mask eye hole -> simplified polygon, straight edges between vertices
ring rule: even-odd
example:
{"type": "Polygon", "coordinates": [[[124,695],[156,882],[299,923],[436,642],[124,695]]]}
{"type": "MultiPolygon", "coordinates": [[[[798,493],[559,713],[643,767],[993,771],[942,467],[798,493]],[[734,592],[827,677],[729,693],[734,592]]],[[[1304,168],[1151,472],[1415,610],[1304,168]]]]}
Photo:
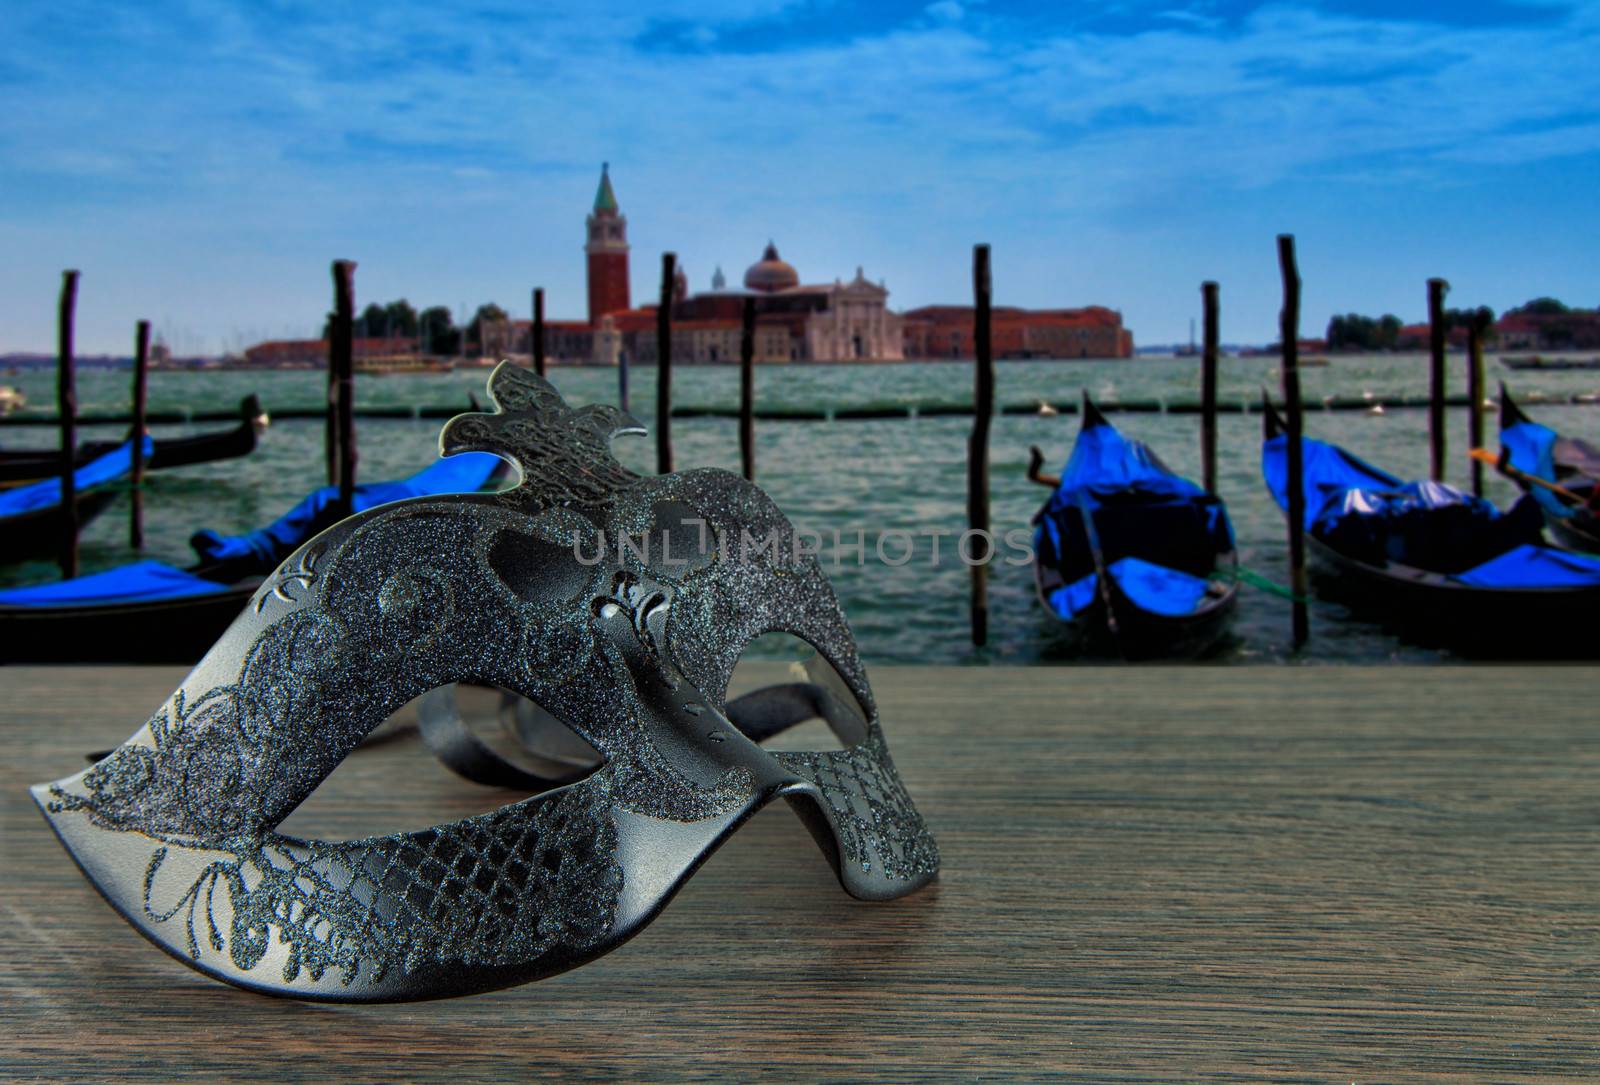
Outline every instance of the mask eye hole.
{"type": "Polygon", "coordinates": [[[730,682],[726,707],[729,718],[748,736],[770,750],[809,752],[839,751],[857,745],[867,736],[866,712],[840,674],[811,644],[789,633],[775,632],[756,637],[746,645],[730,682]]]}
{"type": "Polygon", "coordinates": [[[438,687],[407,703],[380,726],[307,797],[279,827],[286,835],[325,840],[348,840],[420,830],[470,817],[585,778],[605,762],[589,743],[533,702],[500,688],[463,684],[438,687]],[[425,715],[436,732],[445,724],[444,734],[423,737],[425,715]],[[487,786],[463,787],[462,776],[487,786]]]}

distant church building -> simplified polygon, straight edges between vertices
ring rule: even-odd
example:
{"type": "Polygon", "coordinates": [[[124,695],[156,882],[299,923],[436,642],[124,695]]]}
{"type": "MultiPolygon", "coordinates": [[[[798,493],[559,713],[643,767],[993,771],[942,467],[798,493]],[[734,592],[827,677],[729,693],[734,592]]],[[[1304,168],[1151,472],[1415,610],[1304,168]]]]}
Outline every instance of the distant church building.
{"type": "MultiPolygon", "coordinates": [[[[744,300],[753,297],[756,311],[756,359],[765,362],[796,361],[898,360],[903,357],[903,334],[899,317],[887,311],[887,287],[869,282],[860,268],[852,281],[804,285],[793,266],[782,260],[770,241],[760,259],[746,270],[742,289],[730,289],[720,266],[714,271],[709,292],[691,294],[686,269],[680,264],[672,286],[673,358],[686,362],[738,362],[744,300]]],[[[656,339],[656,306],[631,307],[627,228],[606,163],[586,226],[588,320],[546,322],[546,355],[554,361],[614,365],[625,355],[632,361],[653,365],[659,354],[656,339]]],[[[521,353],[531,353],[531,321],[514,321],[509,335],[521,353]]]]}
{"type": "Polygon", "coordinates": [[[587,239],[588,321],[591,326],[599,325],[601,316],[630,309],[629,248],[626,234],[627,220],[620,212],[610,178],[607,164],[602,165],[602,173],[592,213],[587,218],[587,239]]]}
{"type": "MultiPolygon", "coordinates": [[[[678,297],[673,306],[675,356],[698,361],[736,361],[745,298],[753,299],[756,315],[759,361],[883,361],[903,358],[900,318],[887,310],[888,289],[867,281],[860,267],[852,281],[804,286],[796,269],[780,257],[775,244],[769,241],[759,260],[746,269],[742,290],[729,290],[719,267],[710,292],[678,297]],[[729,331],[734,332],[732,358],[723,346],[729,331]],[[679,353],[679,322],[688,354],[679,353]]],[[[655,356],[653,323],[639,343],[641,359],[652,360],[655,356]]]]}
{"type": "MultiPolygon", "coordinates": [[[[970,308],[928,307],[903,315],[889,312],[887,285],[869,281],[859,266],[853,280],[807,285],[770,240],[760,258],[745,271],[742,289],[730,288],[720,266],[715,269],[709,292],[691,294],[686,269],[679,264],[670,298],[674,360],[728,364],[739,360],[744,304],[753,299],[756,321],[755,358],[763,362],[895,361],[910,357],[972,357],[970,308]]],[[[546,322],[546,356],[561,362],[614,365],[623,359],[653,365],[658,358],[657,306],[631,307],[627,228],[605,163],[586,227],[588,320],[546,322]]],[[[1132,353],[1132,338],[1121,326],[1120,315],[1096,306],[1083,310],[995,310],[997,356],[1065,357],[1126,357],[1132,353]]],[[[531,321],[514,321],[507,337],[523,353],[531,353],[531,321]]]]}

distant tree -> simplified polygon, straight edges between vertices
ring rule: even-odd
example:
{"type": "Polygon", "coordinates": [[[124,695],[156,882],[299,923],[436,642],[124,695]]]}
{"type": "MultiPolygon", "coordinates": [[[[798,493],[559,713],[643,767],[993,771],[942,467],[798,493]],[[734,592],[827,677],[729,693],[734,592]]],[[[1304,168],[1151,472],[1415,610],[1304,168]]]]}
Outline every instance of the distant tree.
{"type": "MultiPolygon", "coordinates": [[[[1384,344],[1380,322],[1368,316],[1351,313],[1332,318],[1327,329],[1326,338],[1330,350],[1374,351],[1381,348],[1384,344]]],[[[1396,332],[1399,326],[1397,321],[1395,328],[1396,332]]]]}
{"type": "Polygon", "coordinates": [[[1493,310],[1487,307],[1462,309],[1446,308],[1443,313],[1447,328],[1470,328],[1475,320],[1479,319],[1480,314],[1487,313],[1490,323],[1494,318],[1493,310]]]}
{"type": "MultiPolygon", "coordinates": [[[[417,313],[406,300],[402,299],[382,306],[375,303],[370,304],[353,320],[352,333],[355,338],[384,338],[397,337],[409,338],[417,336],[419,326],[417,313]]],[[[331,338],[333,314],[329,313],[326,318],[321,338],[331,338]]]]}
{"type": "Polygon", "coordinates": [[[388,303],[384,310],[387,320],[387,328],[390,335],[409,338],[418,335],[418,314],[405,298],[388,303]]]}
{"type": "Polygon", "coordinates": [[[384,308],[373,303],[368,305],[354,321],[353,335],[358,338],[377,338],[385,335],[385,326],[387,322],[384,308]]]}
{"type": "Polygon", "coordinates": [[[1377,345],[1380,349],[1393,350],[1396,346],[1403,323],[1399,317],[1393,314],[1385,314],[1378,322],[1378,341],[1377,345]]]}
{"type": "Polygon", "coordinates": [[[419,334],[423,340],[426,351],[431,354],[453,356],[459,352],[461,344],[461,332],[453,323],[449,309],[441,305],[424,310],[418,317],[419,334]]]}
{"type": "Polygon", "coordinates": [[[1549,297],[1540,297],[1530,301],[1510,312],[1531,315],[1556,316],[1568,314],[1569,310],[1568,306],[1556,299],[1549,297]]]}

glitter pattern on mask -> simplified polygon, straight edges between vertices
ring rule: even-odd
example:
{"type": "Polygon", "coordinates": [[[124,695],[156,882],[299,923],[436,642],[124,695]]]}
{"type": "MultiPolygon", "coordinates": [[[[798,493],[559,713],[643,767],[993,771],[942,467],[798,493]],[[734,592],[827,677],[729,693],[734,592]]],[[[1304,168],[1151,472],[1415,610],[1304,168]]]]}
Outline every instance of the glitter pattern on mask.
{"type": "Polygon", "coordinates": [[[50,814],[82,813],[96,829],[151,838],[147,869],[138,872],[145,919],[157,925],[182,921],[188,956],[226,974],[251,972],[273,944],[286,947],[282,983],[318,981],[332,968],[346,987],[435,966],[516,966],[524,980],[599,954],[625,935],[614,929],[625,883],[616,814],[692,824],[734,813],[756,800],[755,756],[765,778],[811,787],[838,840],[847,888],[863,878],[880,897],[933,876],[938,851],[889,762],[867,681],[839,604],[813,556],[795,554],[793,527],[764,493],[738,476],[712,469],[642,479],[615,461],[608,441],[638,425],[614,407],[569,408],[543,378],[503,363],[489,381],[498,413],[454,418],[440,437],[444,449],[492,451],[519,463],[521,484],[501,494],[422,498],[376,508],[332,527],[292,556],[145,729],[86,774],[50,788],[50,814]],[[598,750],[605,762],[582,782],[451,826],[355,842],[301,842],[274,830],[383,719],[426,691],[463,679],[502,687],[536,702],[598,750]],[[749,641],[772,631],[807,640],[832,664],[865,711],[866,739],[837,754],[720,753],[685,703],[722,708],[734,664],[749,641]],[[673,543],[644,552],[614,546],[593,564],[577,559],[624,535],[673,543]],[[692,539],[677,537],[693,521],[707,547],[681,560],[692,539]],[[199,872],[179,889],[165,889],[173,869],[199,872]],[[746,552],[746,536],[773,544],[746,552]]]}
{"type": "MultiPolygon", "coordinates": [[[[568,791],[464,821],[400,836],[348,842],[300,842],[272,834],[233,837],[227,845],[232,855],[207,864],[174,902],[154,888],[169,851],[165,845],[154,850],[144,879],[143,908],[150,920],[163,923],[183,915],[188,954],[199,960],[202,944],[228,953],[233,966],[246,972],[260,963],[275,938],[286,947],[281,977],[288,984],[304,971],[314,981],[336,968],[345,987],[367,971],[371,982],[382,981],[396,964],[409,973],[426,963],[499,965],[535,959],[560,944],[580,951],[607,935],[623,875],[614,858],[617,833],[596,793],[568,791]],[[218,888],[226,898],[226,935],[218,918],[218,888]]],[[[82,800],[64,795],[58,809],[77,809],[82,800]]],[[[105,828],[123,828],[104,819],[90,807],[90,815],[105,828]]]]}

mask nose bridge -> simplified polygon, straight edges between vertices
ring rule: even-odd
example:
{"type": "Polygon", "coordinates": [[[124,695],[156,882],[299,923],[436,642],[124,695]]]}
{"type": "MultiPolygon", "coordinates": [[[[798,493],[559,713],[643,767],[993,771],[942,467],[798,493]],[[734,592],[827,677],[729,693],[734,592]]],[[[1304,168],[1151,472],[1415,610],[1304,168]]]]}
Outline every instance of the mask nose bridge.
{"type": "Polygon", "coordinates": [[[729,769],[742,767],[750,770],[759,793],[785,786],[795,777],[751,739],[674,666],[665,647],[666,614],[672,599],[672,590],[620,573],[612,597],[595,601],[598,626],[611,637],[625,659],[641,711],[639,723],[656,750],[677,772],[700,787],[714,787],[729,769]]]}

